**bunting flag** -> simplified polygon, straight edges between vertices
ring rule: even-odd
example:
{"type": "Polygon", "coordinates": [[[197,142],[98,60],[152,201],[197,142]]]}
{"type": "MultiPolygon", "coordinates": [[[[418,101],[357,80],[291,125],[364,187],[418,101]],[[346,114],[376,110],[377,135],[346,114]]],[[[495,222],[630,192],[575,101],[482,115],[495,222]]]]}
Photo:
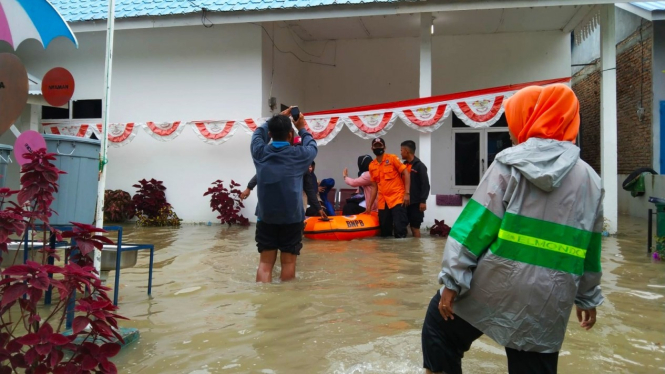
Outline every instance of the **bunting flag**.
{"type": "Polygon", "coordinates": [[[225,142],[231,137],[233,136],[238,127],[235,121],[195,121],[187,123],[201,140],[208,144],[215,145],[223,144],[225,142]]]}
{"type": "Polygon", "coordinates": [[[370,114],[356,115],[349,115],[345,120],[347,127],[354,133],[362,138],[367,139],[375,138],[385,135],[392,127],[397,117],[394,112],[390,111],[380,112],[370,114]]]}
{"type": "Polygon", "coordinates": [[[144,127],[145,131],[155,139],[162,141],[166,141],[175,139],[181,133],[184,128],[179,120],[175,122],[145,122],[144,127]]]}
{"type": "Polygon", "coordinates": [[[311,133],[318,145],[326,145],[340,132],[344,124],[344,122],[340,120],[340,117],[306,117],[307,124],[306,127],[307,131],[311,133]]]}
{"type": "Polygon", "coordinates": [[[423,132],[431,132],[436,130],[443,124],[445,119],[449,116],[451,110],[451,106],[447,104],[441,104],[439,105],[428,105],[410,109],[405,109],[398,111],[398,115],[401,121],[411,128],[423,132]]]}
{"type": "Polygon", "coordinates": [[[80,137],[89,138],[94,131],[96,125],[84,124],[85,123],[77,124],[62,124],[50,122],[42,122],[42,126],[43,126],[46,133],[49,134],[80,137]]]}
{"type": "Polygon", "coordinates": [[[507,93],[500,95],[490,95],[471,98],[453,102],[451,105],[453,111],[458,118],[464,122],[467,126],[476,128],[489,127],[495,124],[501,117],[504,111],[503,104],[504,99],[510,96],[507,93]]]}
{"type": "MultiPolygon", "coordinates": [[[[352,108],[338,109],[304,114],[307,121],[307,128],[319,145],[324,146],[334,139],[345,125],[356,135],[365,139],[369,139],[385,135],[398,119],[410,128],[426,133],[434,131],[441,127],[452,112],[466,125],[472,128],[491,127],[503,116],[505,100],[521,88],[534,85],[542,86],[558,83],[570,83],[570,77],[544,81],[525,83],[438,96],[352,108]]],[[[173,140],[182,133],[184,127],[190,126],[199,138],[209,144],[217,145],[222,144],[232,136],[238,128],[242,128],[249,134],[253,133],[257,127],[268,121],[269,117],[240,120],[215,120],[180,122],[113,123],[109,125],[108,137],[112,145],[116,147],[125,145],[132,141],[140,126],[152,137],[161,141],[173,140]]],[[[46,120],[42,122],[45,133],[84,137],[90,137],[93,133],[101,139],[101,124],[82,123],[86,120],[46,120]]]]}
{"type": "MultiPolygon", "coordinates": [[[[125,145],[131,142],[135,137],[140,124],[130,123],[112,123],[108,125],[108,139],[111,145],[115,147],[120,147],[125,145]]],[[[97,128],[101,136],[102,125],[98,123],[97,128]]]]}

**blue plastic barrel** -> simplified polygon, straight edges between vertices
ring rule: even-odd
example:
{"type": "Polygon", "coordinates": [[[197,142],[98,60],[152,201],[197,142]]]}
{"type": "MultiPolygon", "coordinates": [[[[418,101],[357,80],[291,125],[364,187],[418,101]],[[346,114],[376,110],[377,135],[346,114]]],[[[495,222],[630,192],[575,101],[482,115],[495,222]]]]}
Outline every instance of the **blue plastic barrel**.
{"type": "Polygon", "coordinates": [[[59,190],[51,207],[57,214],[52,215],[50,219],[50,225],[68,225],[70,221],[90,224],[94,223],[97,198],[99,162],[99,156],[101,145],[100,140],[60,135],[44,135],[49,153],[55,153],[57,158],[54,165],[67,173],[59,176],[59,190]]]}
{"type": "Polygon", "coordinates": [[[5,187],[6,183],[7,167],[11,160],[10,156],[13,150],[12,146],[0,144],[0,188],[5,187]]]}

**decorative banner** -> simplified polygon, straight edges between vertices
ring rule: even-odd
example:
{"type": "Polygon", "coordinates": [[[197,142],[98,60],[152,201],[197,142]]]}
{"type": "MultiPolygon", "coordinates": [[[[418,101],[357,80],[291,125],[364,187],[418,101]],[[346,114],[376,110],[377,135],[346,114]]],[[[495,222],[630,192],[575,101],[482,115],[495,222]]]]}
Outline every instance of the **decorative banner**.
{"type": "Polygon", "coordinates": [[[43,79],[41,88],[44,99],[51,105],[55,107],[59,107],[67,104],[74,94],[75,84],[72,74],[67,70],[61,67],[56,67],[47,72],[43,79]]]}
{"type": "Polygon", "coordinates": [[[254,132],[258,126],[262,125],[270,119],[270,117],[261,117],[263,118],[254,119],[250,118],[243,121],[239,121],[238,124],[242,126],[245,130],[246,132],[250,134],[254,132]]]}
{"type": "Polygon", "coordinates": [[[22,132],[17,139],[14,146],[14,150],[15,158],[18,164],[22,166],[30,161],[22,156],[26,153],[31,153],[31,152],[42,148],[47,149],[46,143],[42,135],[38,132],[31,130],[22,132]]]}
{"type": "Polygon", "coordinates": [[[67,124],[47,123],[43,122],[42,125],[46,131],[48,133],[56,135],[74,136],[78,137],[89,138],[93,132],[99,135],[94,125],[84,124],[67,124]]]}
{"type": "Polygon", "coordinates": [[[0,53],[0,136],[15,123],[22,112],[27,102],[28,96],[29,83],[26,69],[18,57],[13,54],[7,53],[0,53]]]}
{"type": "MultiPolygon", "coordinates": [[[[517,90],[529,86],[543,86],[558,83],[570,83],[570,77],[544,81],[525,83],[452,94],[358,107],[332,110],[305,114],[308,123],[307,128],[319,145],[326,145],[339,133],[344,124],[355,134],[365,139],[386,135],[398,118],[408,126],[421,132],[431,132],[441,127],[452,111],[468,126],[475,128],[489,127],[495,124],[504,112],[503,102],[517,90]]],[[[249,118],[241,121],[219,120],[180,122],[110,124],[108,137],[112,144],[117,147],[129,143],[136,135],[137,128],[141,127],[156,140],[167,141],[176,138],[183,130],[184,126],[190,126],[200,139],[209,144],[223,144],[240,127],[250,134],[270,118],[249,118]]],[[[71,120],[54,120],[41,123],[48,133],[84,137],[89,137],[94,133],[101,139],[101,124],[71,123],[71,120]]]]}
{"type": "Polygon", "coordinates": [[[237,129],[236,121],[194,121],[186,123],[188,124],[201,140],[208,144],[215,145],[222,144],[232,137],[237,129]]]}
{"type": "Polygon", "coordinates": [[[508,98],[508,94],[495,95],[488,95],[461,100],[451,103],[452,109],[456,116],[468,126],[476,128],[489,127],[495,124],[500,118],[504,111],[503,104],[504,98],[508,98]]]}
{"type": "Polygon", "coordinates": [[[347,127],[354,133],[364,139],[370,139],[382,136],[386,134],[388,130],[392,127],[397,117],[392,111],[385,111],[387,112],[369,114],[355,115],[348,116],[345,120],[347,127]]]}
{"type": "Polygon", "coordinates": [[[317,117],[311,118],[306,118],[307,125],[306,126],[307,131],[311,133],[313,137],[317,142],[318,145],[327,145],[341,130],[344,124],[344,121],[340,120],[340,117],[317,117]]]}
{"type": "Polygon", "coordinates": [[[429,105],[411,109],[406,109],[398,111],[397,113],[401,121],[413,129],[423,132],[432,132],[438,129],[444,122],[446,118],[450,115],[451,109],[450,105],[444,104],[440,104],[438,105],[429,105]]]}
{"type": "Polygon", "coordinates": [[[162,122],[158,123],[152,122],[146,122],[144,126],[145,131],[149,134],[154,138],[161,141],[165,141],[174,139],[179,136],[183,129],[179,120],[175,122],[162,122]]]}
{"type": "MultiPolygon", "coordinates": [[[[108,125],[108,139],[111,145],[115,147],[120,147],[125,145],[132,141],[136,135],[137,129],[141,126],[140,124],[130,123],[123,124],[121,123],[112,123],[108,125]]],[[[101,134],[102,129],[102,125],[98,123],[97,128],[101,134]]]]}

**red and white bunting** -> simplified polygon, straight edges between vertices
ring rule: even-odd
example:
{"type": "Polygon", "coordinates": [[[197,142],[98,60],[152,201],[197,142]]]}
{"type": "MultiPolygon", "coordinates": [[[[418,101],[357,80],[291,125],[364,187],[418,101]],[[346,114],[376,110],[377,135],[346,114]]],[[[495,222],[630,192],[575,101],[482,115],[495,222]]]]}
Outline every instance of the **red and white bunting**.
{"type": "Polygon", "coordinates": [[[244,128],[245,132],[251,134],[255,131],[257,127],[262,125],[263,124],[268,121],[269,117],[264,117],[260,118],[249,118],[242,121],[239,121],[238,124],[244,128]]]}
{"type": "Polygon", "coordinates": [[[43,122],[42,125],[44,128],[46,133],[49,134],[71,136],[86,138],[89,138],[94,131],[96,125],[90,124],[61,124],[55,123],[43,122]]]}
{"type": "MultiPolygon", "coordinates": [[[[136,135],[137,131],[141,124],[129,123],[110,123],[107,128],[108,134],[108,139],[111,145],[115,147],[120,147],[125,145],[129,143],[133,140],[136,135]]],[[[97,127],[101,135],[102,126],[100,123],[97,127]]]]}
{"type": "Polygon", "coordinates": [[[174,139],[181,134],[184,128],[179,120],[174,122],[146,122],[143,126],[145,131],[154,138],[161,141],[166,141],[174,139]]]}
{"type": "Polygon", "coordinates": [[[444,121],[450,114],[451,110],[451,106],[445,103],[438,104],[429,105],[399,110],[397,113],[401,121],[410,127],[421,132],[433,132],[443,125],[444,121]]]}
{"type": "Polygon", "coordinates": [[[509,97],[512,93],[505,92],[494,95],[487,95],[474,97],[451,102],[452,109],[456,116],[468,126],[476,128],[490,127],[496,123],[500,118],[504,111],[503,104],[504,100],[509,97]]]}
{"type": "MultiPolygon", "coordinates": [[[[570,77],[543,81],[518,84],[409,100],[358,107],[332,110],[305,114],[308,122],[307,128],[319,145],[326,145],[338,134],[345,125],[355,134],[365,139],[369,139],[385,135],[393,126],[397,118],[410,127],[421,132],[432,132],[441,127],[452,111],[468,126],[475,128],[491,127],[500,119],[504,111],[503,105],[506,99],[522,88],[533,85],[543,86],[558,83],[570,83],[570,77]]],[[[152,137],[161,141],[167,141],[176,138],[183,130],[185,126],[190,126],[200,139],[209,144],[222,144],[232,136],[240,126],[250,135],[261,125],[267,121],[269,117],[249,118],[241,121],[221,120],[178,122],[158,122],[110,124],[108,137],[112,145],[118,147],[128,143],[136,136],[137,128],[142,127],[152,137]]],[[[101,139],[101,124],[91,123],[85,120],[46,120],[42,123],[45,133],[84,137],[88,138],[94,133],[101,139]]]]}
{"type": "Polygon", "coordinates": [[[389,129],[393,126],[397,116],[393,111],[384,111],[386,112],[381,112],[369,114],[351,115],[343,119],[344,120],[348,128],[355,134],[365,139],[370,139],[382,136],[386,134],[389,129]]]}
{"type": "Polygon", "coordinates": [[[222,144],[232,137],[237,129],[238,125],[235,121],[193,121],[187,123],[201,140],[208,144],[215,145],[222,144]]]}
{"type": "Polygon", "coordinates": [[[341,130],[344,124],[340,117],[308,117],[306,128],[312,135],[318,145],[327,145],[341,130]]]}

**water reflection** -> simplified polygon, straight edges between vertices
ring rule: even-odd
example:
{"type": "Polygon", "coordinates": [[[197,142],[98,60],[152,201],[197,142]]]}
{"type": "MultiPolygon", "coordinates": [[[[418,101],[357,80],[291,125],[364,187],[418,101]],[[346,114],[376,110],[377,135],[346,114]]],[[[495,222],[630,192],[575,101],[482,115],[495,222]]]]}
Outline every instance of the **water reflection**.
{"type": "MultiPolygon", "coordinates": [[[[122,373],[417,373],[421,373],[420,331],[427,303],[438,287],[436,280],[445,240],[438,238],[394,240],[371,239],[346,243],[307,241],[298,265],[298,278],[294,283],[257,285],[254,280],[258,256],[253,239],[254,229],[199,226],[184,226],[179,229],[127,229],[127,241],[156,243],[154,287],[152,300],[146,297],[147,257],[141,255],[138,267],[124,272],[121,281],[121,313],[133,319],[122,326],[140,328],[141,340],[114,359],[122,373]]],[[[652,262],[645,254],[645,221],[622,219],[625,234],[615,238],[605,238],[602,263],[604,268],[603,288],[608,301],[599,309],[598,325],[587,333],[571,319],[560,359],[560,373],[651,373],[665,370],[665,317],[665,264],[652,262]]],[[[465,373],[506,372],[504,350],[487,338],[480,338],[466,357],[465,373]]]]}

